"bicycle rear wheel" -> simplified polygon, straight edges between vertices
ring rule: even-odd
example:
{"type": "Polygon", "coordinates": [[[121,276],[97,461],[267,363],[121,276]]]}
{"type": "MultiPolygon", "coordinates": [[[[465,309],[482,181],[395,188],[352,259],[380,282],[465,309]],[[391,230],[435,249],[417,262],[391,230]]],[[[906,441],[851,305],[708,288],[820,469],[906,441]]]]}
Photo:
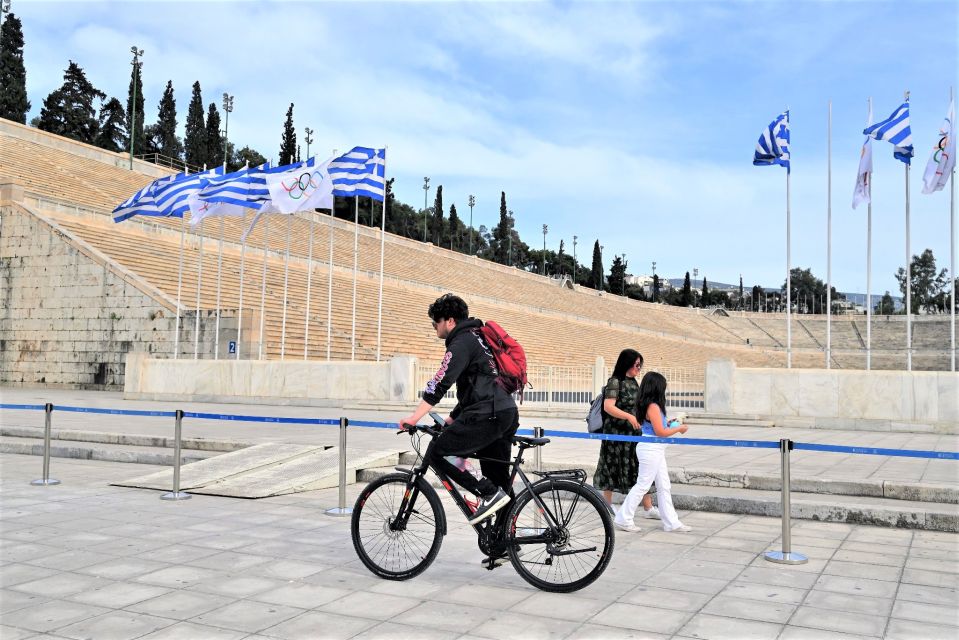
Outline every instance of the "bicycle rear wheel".
{"type": "Polygon", "coordinates": [[[592,490],[574,481],[557,479],[540,481],[531,487],[546,507],[546,512],[558,526],[555,532],[546,523],[550,520],[539,509],[530,490],[524,490],[514,501],[507,520],[506,539],[511,563],[522,578],[539,589],[552,592],[572,592],[591,584],[604,572],[611,558],[614,546],[613,522],[605,502],[592,490]]]}
{"type": "Polygon", "coordinates": [[[422,573],[434,560],[439,550],[444,532],[442,525],[442,505],[435,491],[425,482],[419,482],[410,497],[412,510],[403,530],[393,530],[390,526],[396,519],[407,488],[408,474],[395,473],[379,478],[368,485],[359,495],[353,510],[351,522],[351,535],[354,547],[360,559],[369,570],[380,577],[393,580],[406,580],[422,573]]]}

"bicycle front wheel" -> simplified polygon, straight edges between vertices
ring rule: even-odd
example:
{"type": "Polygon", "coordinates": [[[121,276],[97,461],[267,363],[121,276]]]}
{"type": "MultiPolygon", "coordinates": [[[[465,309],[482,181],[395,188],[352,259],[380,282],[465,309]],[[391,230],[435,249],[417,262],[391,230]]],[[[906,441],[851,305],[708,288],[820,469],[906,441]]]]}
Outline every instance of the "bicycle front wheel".
{"type": "Polygon", "coordinates": [[[353,510],[351,522],[351,535],[355,550],[365,566],[376,575],[390,580],[406,580],[422,573],[434,560],[439,550],[444,532],[442,525],[442,505],[435,491],[425,482],[419,482],[410,494],[409,513],[405,526],[398,528],[394,526],[407,488],[408,474],[397,473],[382,477],[370,483],[359,495],[353,510]]]}
{"type": "Polygon", "coordinates": [[[531,488],[543,503],[546,511],[542,512],[529,489],[517,496],[508,516],[506,538],[510,560],[515,569],[523,579],[540,589],[551,592],[572,592],[591,584],[604,572],[610,561],[614,546],[613,522],[605,502],[592,490],[574,481],[558,479],[535,483],[531,488]]]}

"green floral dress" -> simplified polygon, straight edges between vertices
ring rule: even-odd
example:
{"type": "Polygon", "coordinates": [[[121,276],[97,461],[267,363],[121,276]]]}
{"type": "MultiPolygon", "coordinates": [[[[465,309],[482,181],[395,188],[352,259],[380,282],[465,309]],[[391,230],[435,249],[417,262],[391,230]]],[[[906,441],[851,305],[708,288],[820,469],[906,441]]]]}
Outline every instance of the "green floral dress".
{"type": "MultiPolygon", "coordinates": [[[[637,445],[633,442],[604,441],[601,442],[599,459],[593,481],[594,486],[600,490],[609,490],[626,494],[636,482],[638,473],[638,463],[635,451],[637,445]]],[[[616,398],[615,406],[625,412],[635,414],[639,388],[638,382],[632,378],[620,379],[613,377],[606,383],[605,398],[616,398]]],[[[637,431],[626,421],[604,414],[603,434],[638,435],[637,431]]]]}

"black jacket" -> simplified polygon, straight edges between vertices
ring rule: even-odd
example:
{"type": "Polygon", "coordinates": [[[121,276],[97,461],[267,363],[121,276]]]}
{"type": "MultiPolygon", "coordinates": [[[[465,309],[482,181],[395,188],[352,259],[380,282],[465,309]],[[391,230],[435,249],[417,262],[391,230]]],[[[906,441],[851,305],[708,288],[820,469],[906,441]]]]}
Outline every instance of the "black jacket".
{"type": "Polygon", "coordinates": [[[470,318],[457,324],[446,339],[446,352],[440,367],[434,377],[427,384],[422,398],[432,405],[438,404],[455,381],[457,388],[457,404],[449,414],[455,419],[488,418],[504,410],[517,408],[513,398],[496,383],[498,368],[494,357],[478,331],[484,324],[480,319],[470,318]]]}

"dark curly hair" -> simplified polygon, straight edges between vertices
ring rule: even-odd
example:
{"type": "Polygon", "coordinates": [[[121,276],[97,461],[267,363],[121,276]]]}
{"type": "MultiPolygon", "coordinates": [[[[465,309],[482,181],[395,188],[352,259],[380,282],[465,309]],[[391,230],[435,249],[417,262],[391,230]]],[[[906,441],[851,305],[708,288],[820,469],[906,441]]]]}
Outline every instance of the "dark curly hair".
{"type": "Polygon", "coordinates": [[[465,320],[469,317],[467,303],[461,298],[453,294],[447,293],[438,298],[429,306],[428,315],[432,320],[437,322],[443,319],[453,319],[458,322],[465,320]]]}

